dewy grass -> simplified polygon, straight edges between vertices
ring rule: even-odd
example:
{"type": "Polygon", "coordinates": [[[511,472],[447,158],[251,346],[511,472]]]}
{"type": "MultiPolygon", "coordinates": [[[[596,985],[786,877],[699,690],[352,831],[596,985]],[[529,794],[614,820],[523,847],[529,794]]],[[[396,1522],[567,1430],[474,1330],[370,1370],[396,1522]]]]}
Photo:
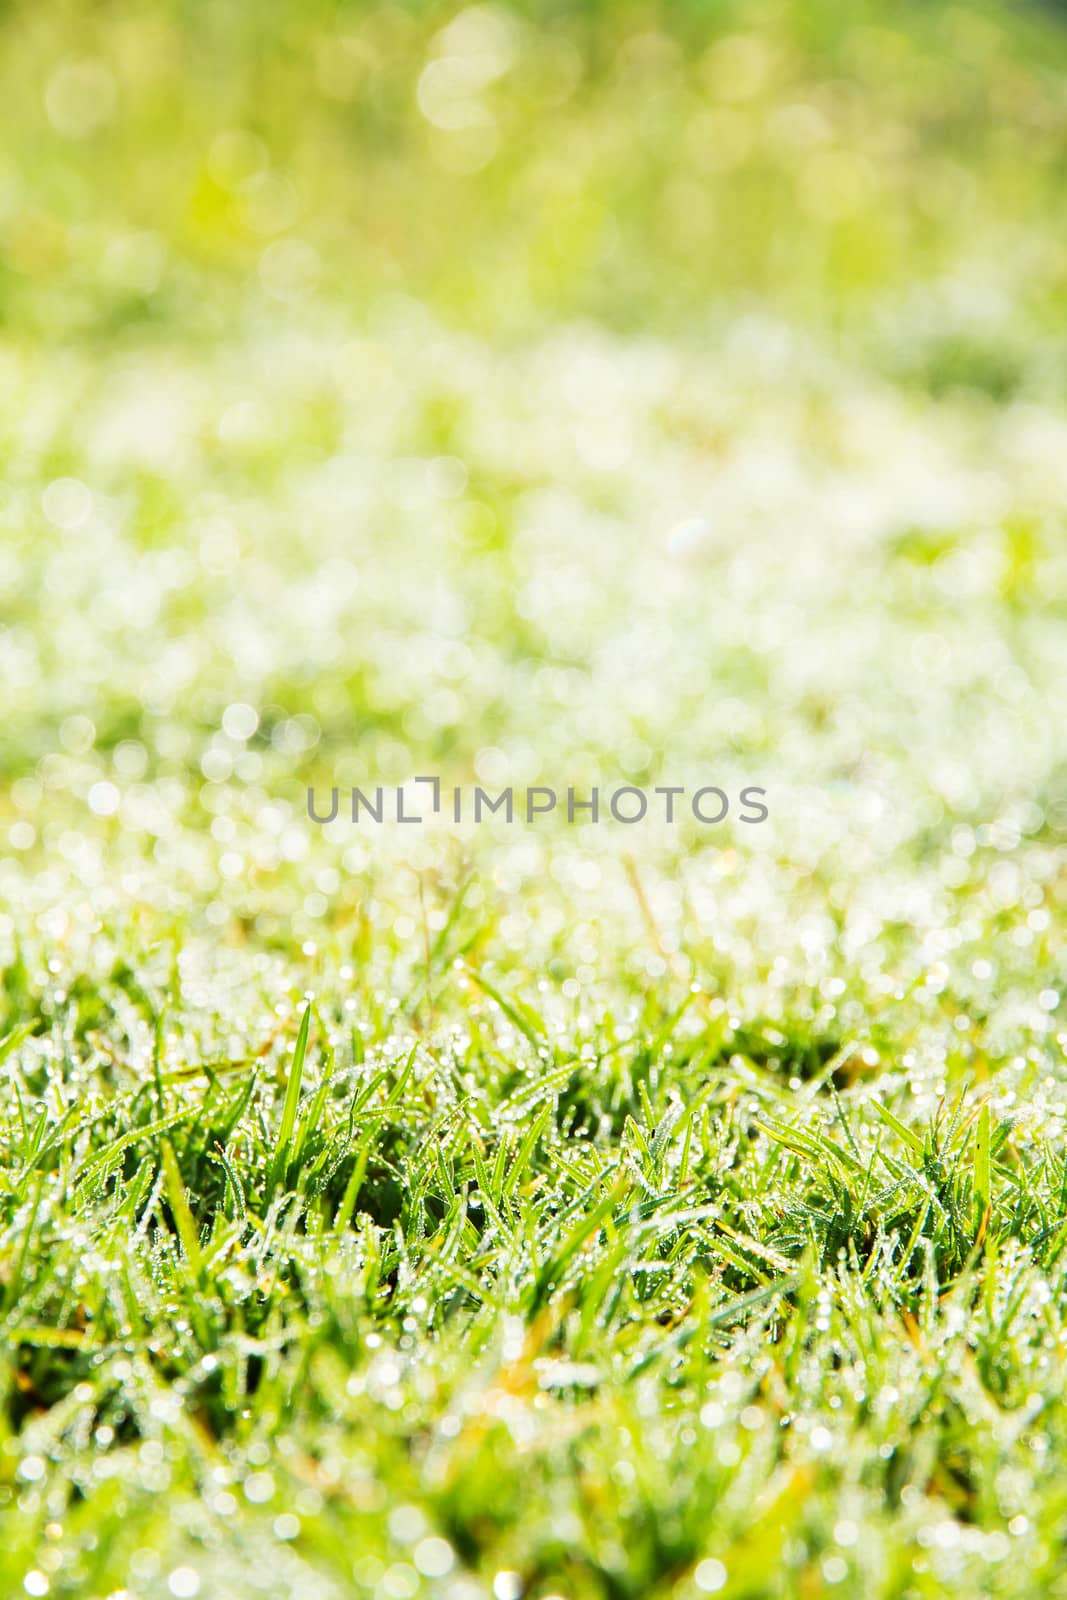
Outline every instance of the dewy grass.
{"type": "Polygon", "coordinates": [[[1067,1594],[1067,1157],[1064,686],[1067,674],[1063,341],[1067,38],[1057,8],[1037,5],[505,4],[34,5],[14,0],[0,14],[0,683],[0,1594],[103,1600],[890,1600],[1067,1594]],[[747,827],[740,795],[751,785],[768,814],[747,827]]]}

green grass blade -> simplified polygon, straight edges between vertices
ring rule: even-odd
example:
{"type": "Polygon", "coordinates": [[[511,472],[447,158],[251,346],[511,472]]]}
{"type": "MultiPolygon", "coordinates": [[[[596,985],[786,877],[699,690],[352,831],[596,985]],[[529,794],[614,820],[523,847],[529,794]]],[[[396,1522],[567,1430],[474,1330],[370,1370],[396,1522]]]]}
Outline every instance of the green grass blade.
{"type": "Polygon", "coordinates": [[[267,1202],[269,1202],[284,1175],[296,1123],[302,1076],[309,1035],[311,1007],[309,1002],[304,1009],[290,1067],[280,1125],[267,1183],[267,1202]]]}

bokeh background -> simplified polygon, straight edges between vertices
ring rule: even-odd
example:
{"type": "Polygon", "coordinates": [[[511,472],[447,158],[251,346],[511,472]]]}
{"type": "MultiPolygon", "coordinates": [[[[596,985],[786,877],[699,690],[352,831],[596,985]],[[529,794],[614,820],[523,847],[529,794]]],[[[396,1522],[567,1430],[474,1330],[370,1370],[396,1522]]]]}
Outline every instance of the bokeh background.
{"type": "MultiPolygon", "coordinates": [[[[0,549],[4,893],[31,914],[0,921],[8,961],[54,923],[91,964],[103,913],[204,936],[213,952],[345,950],[358,928],[413,920],[394,905],[439,874],[442,900],[484,863],[510,960],[611,983],[619,945],[640,951],[649,935],[632,893],[634,853],[650,862],[646,896],[681,976],[721,983],[729,966],[808,997],[813,972],[858,959],[888,994],[906,994],[965,927],[958,896],[1021,922],[1008,953],[1029,961],[1067,807],[1062,738],[1066,630],[1064,351],[1067,38],[1059,14],[1036,6],[629,5],[153,5],[7,5],[2,24],[3,545],[0,549]],[[764,785],[772,798],[767,827],[504,830],[312,830],[303,815],[306,784],[393,782],[427,770],[461,783],[764,785]],[[884,976],[887,939],[906,970],[884,976]]],[[[409,959],[404,938],[385,940],[384,966],[409,959]]]]}

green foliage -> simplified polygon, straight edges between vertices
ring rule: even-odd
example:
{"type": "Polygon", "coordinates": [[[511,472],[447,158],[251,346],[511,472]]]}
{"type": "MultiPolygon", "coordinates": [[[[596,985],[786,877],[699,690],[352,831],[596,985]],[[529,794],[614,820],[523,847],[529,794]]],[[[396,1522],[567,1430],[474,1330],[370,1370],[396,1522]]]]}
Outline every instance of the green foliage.
{"type": "Polygon", "coordinates": [[[0,8],[0,435],[6,466],[0,506],[0,1546],[0,1594],[104,1600],[659,1600],[1061,1595],[1067,1578],[1065,916],[1063,320],[1067,41],[1054,8],[749,0],[514,4],[14,0],[0,8]],[[565,795],[629,784],[767,788],[766,824],[566,822],[565,795]],[[439,773],[445,812],[417,827],[307,820],[306,787],[393,786],[439,773]],[[541,823],[451,821],[450,786],[554,784],[564,804],[541,823]]]}

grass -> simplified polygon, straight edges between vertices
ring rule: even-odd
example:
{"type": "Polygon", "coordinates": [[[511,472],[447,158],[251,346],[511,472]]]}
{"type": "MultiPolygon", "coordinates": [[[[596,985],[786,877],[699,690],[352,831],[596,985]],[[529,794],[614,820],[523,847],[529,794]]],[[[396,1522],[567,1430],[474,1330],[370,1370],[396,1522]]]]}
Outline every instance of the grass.
{"type": "Polygon", "coordinates": [[[597,5],[68,4],[0,12],[0,430],[6,465],[0,508],[0,1368],[0,1594],[104,1600],[662,1600],[1067,1594],[1065,902],[1063,325],[1067,39],[1058,9],[1037,6],[597,5]],[[431,772],[447,787],[764,786],[766,823],[566,821],[309,822],[306,789],[400,784],[431,772]]]}

